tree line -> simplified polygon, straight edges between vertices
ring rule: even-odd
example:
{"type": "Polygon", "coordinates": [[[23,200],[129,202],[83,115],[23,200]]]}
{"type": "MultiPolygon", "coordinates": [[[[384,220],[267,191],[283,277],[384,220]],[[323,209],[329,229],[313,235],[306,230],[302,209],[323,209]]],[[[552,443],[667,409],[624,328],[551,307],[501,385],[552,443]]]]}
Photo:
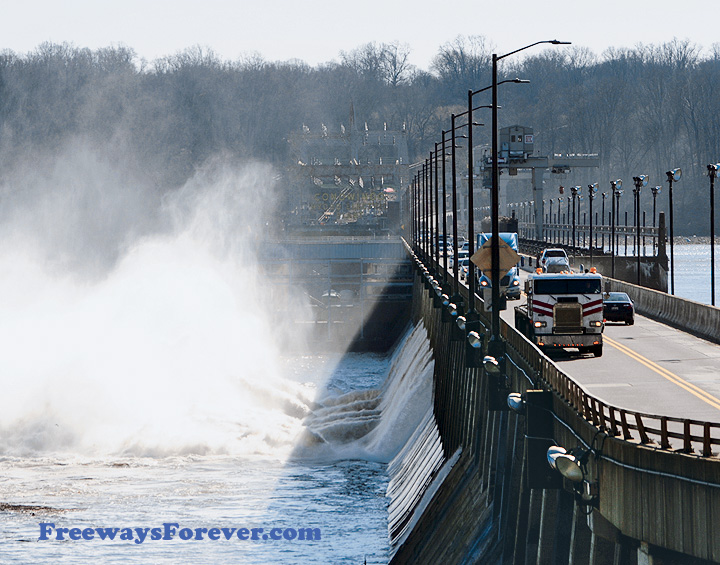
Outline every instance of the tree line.
{"type": "MultiPolygon", "coordinates": [[[[323,126],[336,131],[349,126],[351,107],[356,124],[368,123],[369,129],[407,129],[411,157],[424,160],[450,125],[450,115],[466,111],[467,91],[490,85],[492,47],[484,37],[459,37],[441,46],[428,71],[409,65],[409,46],[397,43],[369,43],[339,55],[339,60],[312,67],[301,61],[269,62],[256,55],[233,61],[222,60],[211,50],[197,46],[147,64],[131,48],[121,46],[92,50],[67,44],[43,44],[28,54],[0,51],[0,181],[32,152],[53,151],[74,137],[107,149],[150,178],[160,192],[180,185],[207,159],[220,153],[238,160],[261,160],[281,168],[289,165],[288,135],[308,127],[316,132],[323,126]]],[[[582,47],[549,48],[503,61],[500,78],[527,78],[531,83],[500,86],[500,127],[516,124],[534,127],[536,152],[542,153],[599,153],[601,169],[577,172],[561,183],[548,179],[547,195],[558,194],[553,184],[600,183],[601,191],[609,191],[609,181],[622,177],[629,197],[633,176],[650,173],[650,184],[666,186],[664,171],[682,166],[684,178],[674,185],[675,232],[679,234],[709,234],[709,224],[694,213],[710,199],[706,165],[720,160],[720,44],[715,44],[708,54],[688,40],[673,40],[661,45],[640,45],[630,49],[609,49],[600,56],[582,47]]],[[[490,110],[478,110],[476,120],[488,124],[474,130],[475,143],[490,143],[490,110]]],[[[477,105],[490,104],[490,92],[476,97],[477,105]]],[[[658,200],[658,210],[667,209],[666,190],[658,200]]],[[[621,202],[632,209],[631,196],[621,202]]],[[[649,194],[643,197],[643,207],[649,206],[649,194]]]]}

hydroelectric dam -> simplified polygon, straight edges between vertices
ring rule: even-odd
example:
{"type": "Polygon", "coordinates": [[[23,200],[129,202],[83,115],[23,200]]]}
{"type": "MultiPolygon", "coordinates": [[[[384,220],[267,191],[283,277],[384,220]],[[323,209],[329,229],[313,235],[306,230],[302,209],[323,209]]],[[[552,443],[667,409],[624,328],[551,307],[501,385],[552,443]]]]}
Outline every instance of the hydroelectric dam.
{"type": "MultiPolygon", "coordinates": [[[[491,318],[477,295],[477,320],[462,315],[469,298],[469,288],[433,260],[433,256],[395,236],[293,242],[271,245],[262,252],[278,315],[282,317],[289,289],[300,287],[314,305],[314,317],[295,322],[313,325],[316,345],[331,347],[342,341],[349,348],[384,350],[395,347],[395,355],[412,356],[420,334],[431,349],[432,390],[431,409],[388,467],[388,529],[391,563],[574,564],[699,564],[720,562],[720,538],[715,531],[720,519],[720,384],[716,377],[720,359],[720,348],[712,339],[720,333],[719,309],[604,276],[604,290],[627,290],[634,296],[637,318],[634,326],[607,325],[603,357],[571,355],[549,358],[514,328],[509,312],[503,312],[500,329],[504,355],[496,367],[487,363],[491,318]],[[572,463],[563,474],[549,465],[550,453],[567,452],[572,463]],[[414,328],[414,340],[394,343],[410,327],[414,328]],[[458,288],[451,303],[443,279],[458,288]],[[511,410],[507,397],[513,392],[517,400],[511,410]]],[[[533,257],[524,255],[523,262],[531,267],[533,257]]]]}

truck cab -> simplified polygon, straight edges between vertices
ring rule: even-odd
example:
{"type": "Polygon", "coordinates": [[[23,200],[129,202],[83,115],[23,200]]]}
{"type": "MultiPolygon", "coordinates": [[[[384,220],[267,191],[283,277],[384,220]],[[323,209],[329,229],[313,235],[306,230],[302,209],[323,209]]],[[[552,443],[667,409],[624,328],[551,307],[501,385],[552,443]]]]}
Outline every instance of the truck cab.
{"type": "Polygon", "coordinates": [[[582,353],[589,352],[598,357],[602,355],[602,333],[604,329],[602,293],[602,276],[594,272],[586,273],[542,273],[539,267],[538,272],[529,276],[526,282],[527,304],[515,308],[515,327],[544,350],[571,348],[576,348],[582,353]]]}

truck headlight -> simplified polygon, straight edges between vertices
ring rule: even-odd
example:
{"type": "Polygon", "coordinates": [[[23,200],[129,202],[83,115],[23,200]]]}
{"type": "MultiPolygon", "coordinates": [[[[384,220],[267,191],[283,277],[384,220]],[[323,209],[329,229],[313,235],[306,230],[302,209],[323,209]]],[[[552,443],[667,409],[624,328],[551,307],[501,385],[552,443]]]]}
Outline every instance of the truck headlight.
{"type": "Polygon", "coordinates": [[[480,283],[481,286],[487,287],[488,285],[488,281],[486,280],[481,280],[480,283]]]}
{"type": "Polygon", "coordinates": [[[516,280],[513,280],[512,285],[515,286],[519,286],[520,282],[518,279],[514,279],[516,280]]]}
{"type": "Polygon", "coordinates": [[[542,321],[538,321],[534,322],[534,327],[538,328],[547,326],[546,325],[546,322],[542,321]]]}
{"type": "Polygon", "coordinates": [[[602,321],[592,321],[591,323],[590,321],[590,326],[597,327],[601,327],[602,325],[602,321]]]}

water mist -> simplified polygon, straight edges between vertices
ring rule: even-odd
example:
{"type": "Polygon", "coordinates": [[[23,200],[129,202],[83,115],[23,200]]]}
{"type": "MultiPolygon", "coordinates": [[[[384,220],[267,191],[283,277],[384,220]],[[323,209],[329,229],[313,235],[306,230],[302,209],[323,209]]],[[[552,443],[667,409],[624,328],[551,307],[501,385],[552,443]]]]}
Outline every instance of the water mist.
{"type": "Polygon", "coordinates": [[[161,195],[120,173],[111,161],[83,147],[42,163],[8,181],[1,189],[6,205],[2,215],[0,255],[0,372],[0,455],[22,455],[44,453],[168,455],[193,453],[274,454],[289,448],[300,430],[313,390],[283,378],[276,344],[279,328],[270,328],[262,300],[264,293],[252,251],[254,242],[262,236],[263,219],[272,201],[271,169],[260,165],[231,166],[221,160],[211,161],[182,188],[161,195]]]}

